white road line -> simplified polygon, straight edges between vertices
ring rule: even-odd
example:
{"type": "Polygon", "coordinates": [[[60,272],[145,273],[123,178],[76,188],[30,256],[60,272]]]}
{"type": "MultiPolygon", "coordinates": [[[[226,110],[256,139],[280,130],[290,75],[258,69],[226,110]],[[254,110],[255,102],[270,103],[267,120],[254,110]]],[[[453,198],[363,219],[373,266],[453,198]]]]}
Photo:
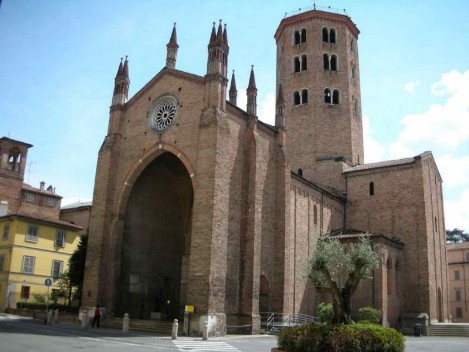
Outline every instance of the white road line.
{"type": "Polygon", "coordinates": [[[178,340],[172,342],[177,346],[180,351],[188,351],[211,352],[228,351],[241,352],[240,350],[232,346],[225,342],[207,341],[176,341],[178,340]]]}

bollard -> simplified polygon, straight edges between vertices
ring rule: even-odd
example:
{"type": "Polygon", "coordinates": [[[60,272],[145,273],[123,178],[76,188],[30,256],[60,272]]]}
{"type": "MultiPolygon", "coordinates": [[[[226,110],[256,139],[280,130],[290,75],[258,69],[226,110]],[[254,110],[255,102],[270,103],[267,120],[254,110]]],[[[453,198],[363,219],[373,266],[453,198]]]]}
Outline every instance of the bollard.
{"type": "Polygon", "coordinates": [[[56,323],[56,325],[59,321],[59,309],[56,309],[54,312],[54,323],[56,323]]]}
{"type": "Polygon", "coordinates": [[[178,320],[176,319],[175,318],[172,326],[172,334],[171,339],[173,340],[177,339],[178,325],[178,320]]]}
{"type": "Polygon", "coordinates": [[[203,329],[203,340],[207,340],[208,338],[208,323],[209,322],[205,321],[203,329]]]}
{"type": "Polygon", "coordinates": [[[130,324],[129,314],[127,313],[124,314],[123,322],[122,333],[124,334],[128,334],[129,330],[129,322],[130,324]]]}
{"type": "Polygon", "coordinates": [[[88,325],[88,311],[86,309],[82,311],[81,318],[81,327],[82,329],[86,329],[88,325]]]}
{"type": "Polygon", "coordinates": [[[52,322],[53,315],[53,311],[51,310],[50,309],[47,313],[47,324],[51,324],[52,322]]]}

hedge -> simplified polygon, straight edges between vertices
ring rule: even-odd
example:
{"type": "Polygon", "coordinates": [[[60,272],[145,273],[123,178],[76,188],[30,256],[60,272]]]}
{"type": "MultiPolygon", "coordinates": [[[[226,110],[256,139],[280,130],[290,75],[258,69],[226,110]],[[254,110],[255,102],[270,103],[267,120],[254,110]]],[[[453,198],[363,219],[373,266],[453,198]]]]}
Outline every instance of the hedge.
{"type": "Polygon", "coordinates": [[[47,308],[52,309],[59,309],[59,311],[65,311],[73,313],[78,313],[79,307],[68,307],[67,305],[50,303],[47,307],[47,303],[29,302],[18,302],[16,303],[17,309],[42,310],[46,310],[47,308]]]}
{"type": "Polygon", "coordinates": [[[278,336],[278,346],[285,351],[294,352],[403,352],[405,347],[403,335],[391,328],[385,328],[375,324],[361,323],[346,325],[331,325],[330,324],[305,324],[300,326],[282,329],[278,336]]]}

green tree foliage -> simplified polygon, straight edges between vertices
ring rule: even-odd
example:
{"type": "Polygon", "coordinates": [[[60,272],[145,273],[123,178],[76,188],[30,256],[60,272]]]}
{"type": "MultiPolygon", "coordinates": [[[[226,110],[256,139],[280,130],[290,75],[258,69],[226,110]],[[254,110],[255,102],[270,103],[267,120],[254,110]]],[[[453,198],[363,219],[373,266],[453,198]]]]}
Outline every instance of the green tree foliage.
{"type": "Polygon", "coordinates": [[[81,301],[83,284],[85,267],[87,248],[88,234],[80,236],[80,241],[76,250],[72,255],[69,260],[69,269],[68,273],[70,284],[71,286],[76,287],[75,295],[78,296],[80,305],[81,307],[81,301]]]}
{"type": "Polygon", "coordinates": [[[74,292],[77,290],[77,287],[72,284],[70,278],[70,273],[71,272],[67,271],[63,273],[62,273],[57,283],[58,287],[59,287],[58,294],[58,295],[54,301],[58,301],[59,299],[63,299],[68,307],[70,307],[74,292]]]}
{"type": "Polygon", "coordinates": [[[363,307],[359,309],[359,321],[362,322],[366,322],[370,323],[379,324],[381,321],[381,311],[378,309],[371,307],[363,307]]]}
{"type": "Polygon", "coordinates": [[[378,266],[378,255],[373,249],[369,236],[362,234],[356,243],[343,244],[337,239],[326,237],[319,240],[314,255],[309,259],[308,275],[313,284],[317,286],[327,287],[332,297],[333,316],[332,321],[333,324],[349,324],[353,323],[351,316],[351,299],[361,279],[369,276],[371,271],[378,266]]]}
{"type": "Polygon", "coordinates": [[[464,232],[464,231],[457,228],[452,229],[454,230],[446,230],[446,235],[447,243],[458,243],[465,242],[469,241],[469,234],[464,232]]]}

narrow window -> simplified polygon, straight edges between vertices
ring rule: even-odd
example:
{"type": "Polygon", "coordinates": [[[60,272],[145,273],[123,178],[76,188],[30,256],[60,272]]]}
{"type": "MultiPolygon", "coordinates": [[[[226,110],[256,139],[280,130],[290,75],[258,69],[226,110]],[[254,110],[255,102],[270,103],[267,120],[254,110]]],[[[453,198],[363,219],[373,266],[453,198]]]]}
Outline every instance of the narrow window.
{"type": "Polygon", "coordinates": [[[37,242],[38,238],[38,227],[34,225],[29,225],[28,227],[28,231],[26,235],[26,241],[31,242],[37,242]]]}
{"type": "Polygon", "coordinates": [[[335,104],[340,104],[340,94],[339,90],[335,89],[333,92],[332,103],[335,104]]]}
{"type": "Polygon", "coordinates": [[[8,240],[9,236],[10,226],[9,224],[4,224],[3,234],[2,236],[2,240],[8,240]]]}
{"type": "Polygon", "coordinates": [[[294,105],[298,105],[301,104],[301,100],[300,93],[297,91],[295,91],[294,94],[294,105]]]}
{"type": "Polygon", "coordinates": [[[325,103],[329,103],[330,105],[331,101],[331,92],[329,88],[326,88],[324,91],[324,101],[325,103]]]}
{"type": "Polygon", "coordinates": [[[56,233],[55,246],[60,247],[65,247],[65,232],[63,231],[59,231],[56,233]]]}
{"type": "Polygon", "coordinates": [[[386,263],[387,273],[387,294],[390,295],[392,294],[392,266],[393,268],[392,263],[391,257],[390,259],[389,257],[386,263]]]}
{"type": "Polygon", "coordinates": [[[308,91],[307,89],[303,89],[302,92],[302,104],[304,104],[308,103],[308,91]]]}
{"type": "Polygon", "coordinates": [[[438,224],[436,216],[434,218],[434,225],[435,231],[437,234],[438,230],[438,224]]]}
{"type": "Polygon", "coordinates": [[[316,226],[318,222],[318,216],[317,205],[314,205],[313,208],[313,221],[316,226]]]}
{"type": "Polygon", "coordinates": [[[301,68],[301,65],[299,57],[294,57],[294,72],[300,72],[301,68]]]}
{"type": "Polygon", "coordinates": [[[460,280],[460,271],[458,270],[457,269],[454,273],[454,280],[460,280]]]}
{"type": "Polygon", "coordinates": [[[60,278],[60,276],[63,272],[63,261],[53,260],[52,263],[52,267],[51,274],[53,279],[56,280],[60,278]]]}
{"type": "Polygon", "coordinates": [[[336,33],[335,29],[331,28],[333,29],[330,29],[329,39],[330,43],[336,43],[336,33]]]}
{"type": "Polygon", "coordinates": [[[455,292],[455,300],[457,301],[461,301],[461,291],[460,289],[456,289],[455,292]]]}
{"type": "Polygon", "coordinates": [[[352,53],[355,49],[354,48],[354,39],[351,39],[350,44],[350,49],[352,53]]]}
{"type": "Polygon", "coordinates": [[[21,289],[21,298],[26,300],[29,299],[30,295],[30,286],[22,286],[21,289]]]}
{"type": "Polygon", "coordinates": [[[36,257],[28,256],[24,256],[23,259],[23,268],[22,272],[26,274],[34,274],[35,258],[36,257]]]}
{"type": "Polygon", "coordinates": [[[331,55],[331,60],[330,67],[332,71],[337,71],[337,66],[338,68],[337,61],[337,56],[335,55],[331,55]]]}
{"type": "Polygon", "coordinates": [[[299,176],[303,176],[303,171],[300,167],[298,170],[298,174],[299,176]]]}
{"type": "Polygon", "coordinates": [[[351,75],[352,73],[352,78],[355,78],[356,74],[356,71],[355,64],[352,68],[351,75]]]}
{"type": "Polygon", "coordinates": [[[329,56],[327,53],[324,53],[323,56],[323,66],[325,70],[329,70],[330,69],[330,65],[329,56]]]}
{"type": "Polygon", "coordinates": [[[323,42],[329,42],[329,32],[327,28],[325,26],[322,30],[323,42]]]}
{"type": "Polygon", "coordinates": [[[354,112],[357,113],[358,113],[358,101],[355,97],[354,102],[354,112]]]}
{"type": "Polygon", "coordinates": [[[4,268],[4,261],[5,257],[4,255],[0,255],[0,272],[3,272],[4,268]]]}
{"type": "Polygon", "coordinates": [[[372,196],[374,195],[374,182],[370,182],[369,185],[369,195],[372,196]]]}
{"type": "Polygon", "coordinates": [[[461,307],[457,307],[456,310],[456,318],[463,318],[462,309],[461,307]]]}
{"type": "Polygon", "coordinates": [[[301,60],[301,70],[303,71],[307,70],[307,57],[306,55],[302,55],[301,60]]]}
{"type": "Polygon", "coordinates": [[[301,43],[306,43],[306,30],[307,29],[303,28],[301,30],[301,43]]]}
{"type": "Polygon", "coordinates": [[[300,32],[297,30],[295,30],[294,33],[294,45],[296,45],[300,44],[301,41],[300,36],[300,32]]]}
{"type": "Polygon", "coordinates": [[[469,252],[465,253],[465,261],[468,262],[469,262],[469,252]]]}

